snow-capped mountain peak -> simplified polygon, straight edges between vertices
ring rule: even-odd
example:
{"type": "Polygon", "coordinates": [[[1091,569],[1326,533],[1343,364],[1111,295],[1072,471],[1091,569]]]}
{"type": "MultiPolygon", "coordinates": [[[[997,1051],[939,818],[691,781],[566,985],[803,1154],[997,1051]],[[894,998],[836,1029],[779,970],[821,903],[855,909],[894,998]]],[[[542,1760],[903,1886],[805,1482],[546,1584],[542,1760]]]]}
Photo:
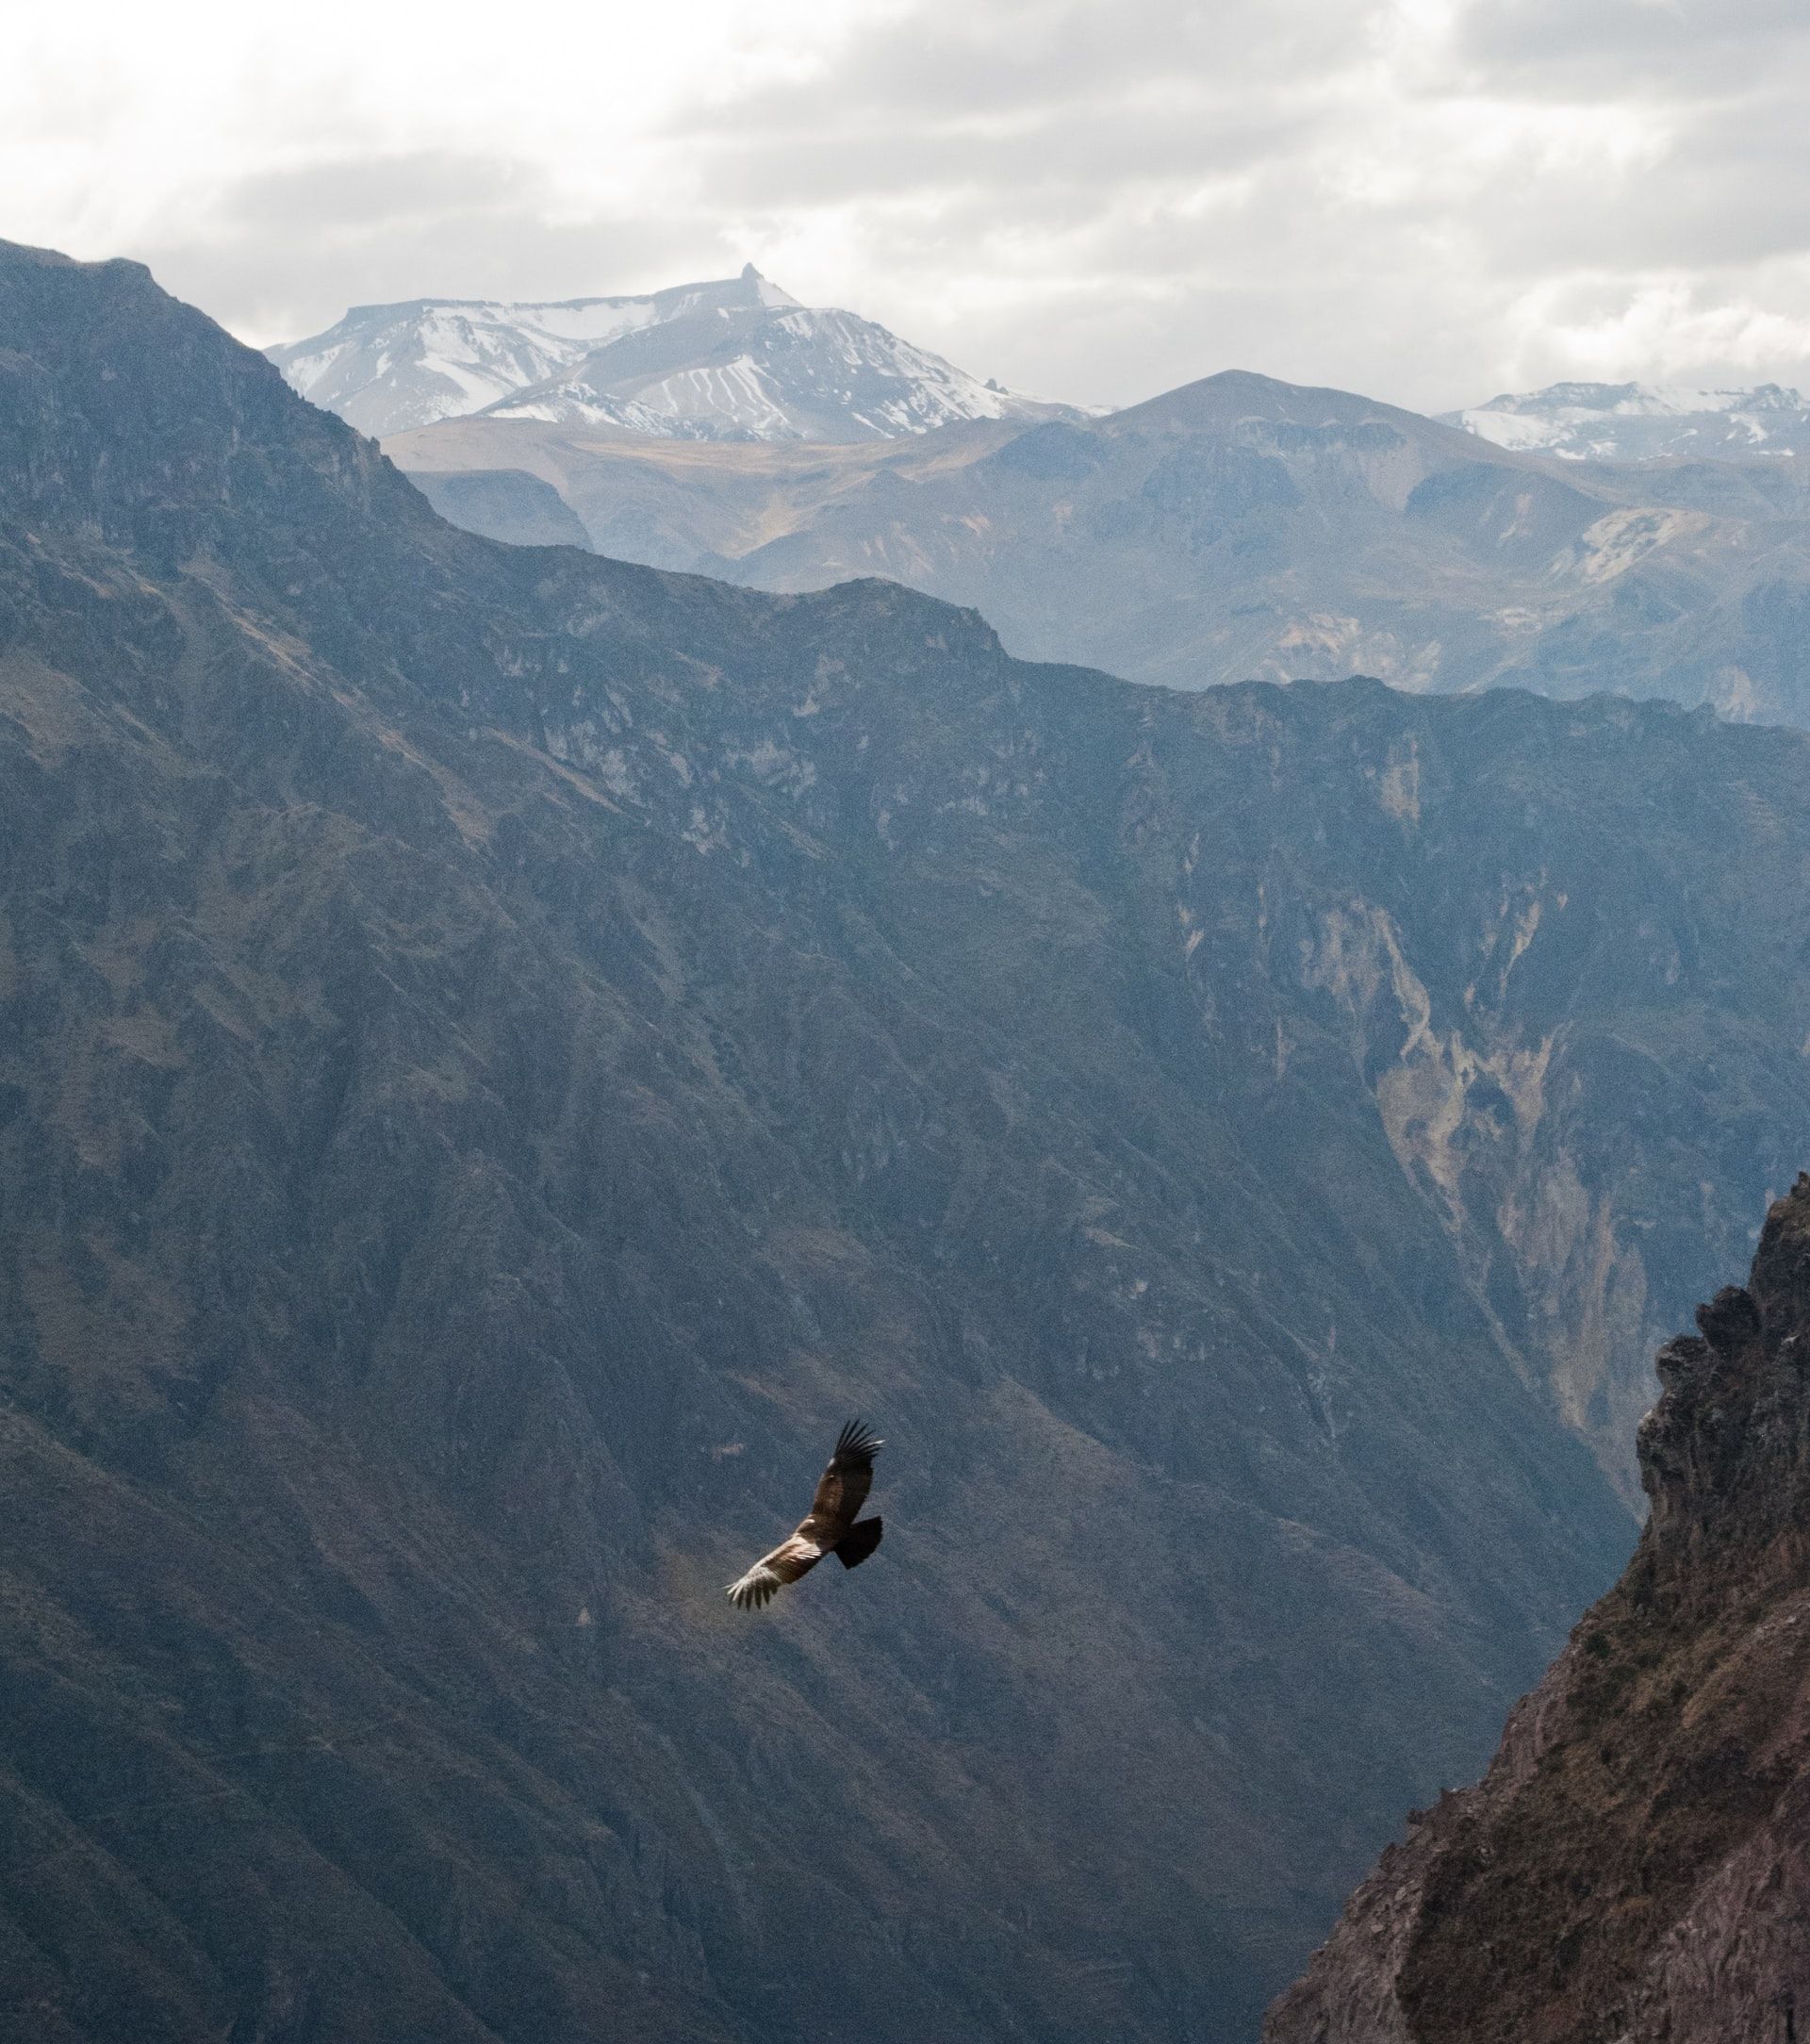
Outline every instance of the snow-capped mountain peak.
{"type": "Polygon", "coordinates": [[[748,263],[740,273],[740,281],[754,288],[762,304],[770,307],[786,308],[796,306],[800,303],[762,274],[752,263],[748,263]]]}
{"type": "Polygon", "coordinates": [[[1713,388],[1627,383],[1563,382],[1531,393],[1502,394],[1485,404],[1443,415],[1445,420],[1503,447],[1555,453],[1567,458],[1628,461],[1675,457],[1747,458],[1810,452],[1810,407],[1797,389],[1769,383],[1751,388],[1713,388]]]}
{"type": "Polygon", "coordinates": [[[429,300],[355,307],[324,334],[268,352],[300,393],[377,437],[478,412],[559,423],[613,426],[666,437],[846,441],[913,434],[960,420],[1078,416],[1070,408],[1029,399],[980,380],[851,312],[805,306],[749,263],[733,279],[685,285],[650,294],[549,302],[429,300]]]}

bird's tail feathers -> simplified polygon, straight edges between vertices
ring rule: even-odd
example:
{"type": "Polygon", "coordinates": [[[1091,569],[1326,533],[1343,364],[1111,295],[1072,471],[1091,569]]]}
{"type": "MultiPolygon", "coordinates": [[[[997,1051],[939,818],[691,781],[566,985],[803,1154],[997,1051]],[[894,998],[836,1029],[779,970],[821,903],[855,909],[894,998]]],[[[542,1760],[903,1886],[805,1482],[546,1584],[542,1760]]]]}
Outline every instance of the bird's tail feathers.
{"type": "Polygon", "coordinates": [[[831,1550],[846,1569],[853,1569],[870,1556],[881,1542],[883,1521],[879,1515],[856,1523],[839,1543],[831,1550]]]}

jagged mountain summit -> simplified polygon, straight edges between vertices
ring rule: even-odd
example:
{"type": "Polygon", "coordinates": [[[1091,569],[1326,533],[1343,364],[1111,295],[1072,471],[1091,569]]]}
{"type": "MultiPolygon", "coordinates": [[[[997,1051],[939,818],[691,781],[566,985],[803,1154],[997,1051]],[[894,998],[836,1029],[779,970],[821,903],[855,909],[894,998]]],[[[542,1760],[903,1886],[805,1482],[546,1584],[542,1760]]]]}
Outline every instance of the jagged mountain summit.
{"type": "Polygon", "coordinates": [[[1534,392],[1500,395],[1486,404],[1441,415],[1445,420],[1506,449],[1549,453],[1571,460],[1637,462],[1666,459],[1747,461],[1810,453],[1810,407],[1797,389],[1771,383],[1750,388],[1698,388],[1629,383],[1563,382],[1534,392]]]}
{"type": "Polygon", "coordinates": [[[1033,420],[1080,416],[1074,408],[1025,397],[981,380],[849,311],[804,306],[749,265],[736,278],[673,288],[650,294],[542,303],[431,300],[354,308],[320,336],[267,351],[296,390],[375,437],[472,414],[589,427],[603,425],[674,439],[855,441],[920,434],[948,422],[976,420],[1033,420]]]}
{"type": "Polygon", "coordinates": [[[1640,1430],[1641,1473],[1652,1514],[1623,1579],[1580,1624],[1542,1684],[1517,1707],[1485,1781],[1422,1812],[1353,1898],[1339,1929],[1267,2020],[1265,2044],[1794,2044],[1810,2030],[1810,1176],[1769,1211],[1747,1287],[1726,1287],[1696,1313],[1700,1334],[1672,1340],[1657,1356],[1663,1394],[1640,1430]]]}

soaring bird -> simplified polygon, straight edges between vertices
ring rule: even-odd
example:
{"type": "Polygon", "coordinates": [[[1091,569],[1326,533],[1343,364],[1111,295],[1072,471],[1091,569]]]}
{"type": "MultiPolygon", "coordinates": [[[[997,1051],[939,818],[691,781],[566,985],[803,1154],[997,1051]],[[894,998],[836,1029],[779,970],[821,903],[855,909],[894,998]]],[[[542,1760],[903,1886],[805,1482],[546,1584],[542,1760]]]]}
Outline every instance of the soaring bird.
{"type": "Polygon", "coordinates": [[[798,1580],[827,1554],[833,1553],[847,1570],[854,1568],[873,1553],[881,1541],[882,1522],[879,1516],[858,1521],[857,1516],[872,1487],[874,1456],[884,1443],[870,1433],[862,1422],[846,1424],[817,1486],[810,1511],[789,1539],[765,1556],[726,1590],[730,1599],[741,1608],[764,1607],[782,1587],[798,1580]]]}

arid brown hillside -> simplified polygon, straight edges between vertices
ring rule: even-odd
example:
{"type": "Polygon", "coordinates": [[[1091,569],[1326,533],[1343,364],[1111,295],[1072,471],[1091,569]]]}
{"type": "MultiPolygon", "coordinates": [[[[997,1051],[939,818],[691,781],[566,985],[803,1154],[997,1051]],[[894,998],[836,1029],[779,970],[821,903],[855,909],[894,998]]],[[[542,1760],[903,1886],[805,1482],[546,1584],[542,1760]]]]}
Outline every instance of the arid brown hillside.
{"type": "Polygon", "coordinates": [[[1499,1757],[1481,1785],[1425,1810],[1357,1894],[1335,1936],[1270,2015],[1267,2044],[1793,2044],[1810,2029],[1810,1176],[1769,1213],[1748,1288],[1726,1288],[1697,1314],[1702,1334],[1672,1341],[1657,1359],[1664,1394],[1641,1431],[1641,1462],[1653,1515],[1625,1577],[1580,1624],[1553,1671],[1512,1717],[1499,1757]]]}

